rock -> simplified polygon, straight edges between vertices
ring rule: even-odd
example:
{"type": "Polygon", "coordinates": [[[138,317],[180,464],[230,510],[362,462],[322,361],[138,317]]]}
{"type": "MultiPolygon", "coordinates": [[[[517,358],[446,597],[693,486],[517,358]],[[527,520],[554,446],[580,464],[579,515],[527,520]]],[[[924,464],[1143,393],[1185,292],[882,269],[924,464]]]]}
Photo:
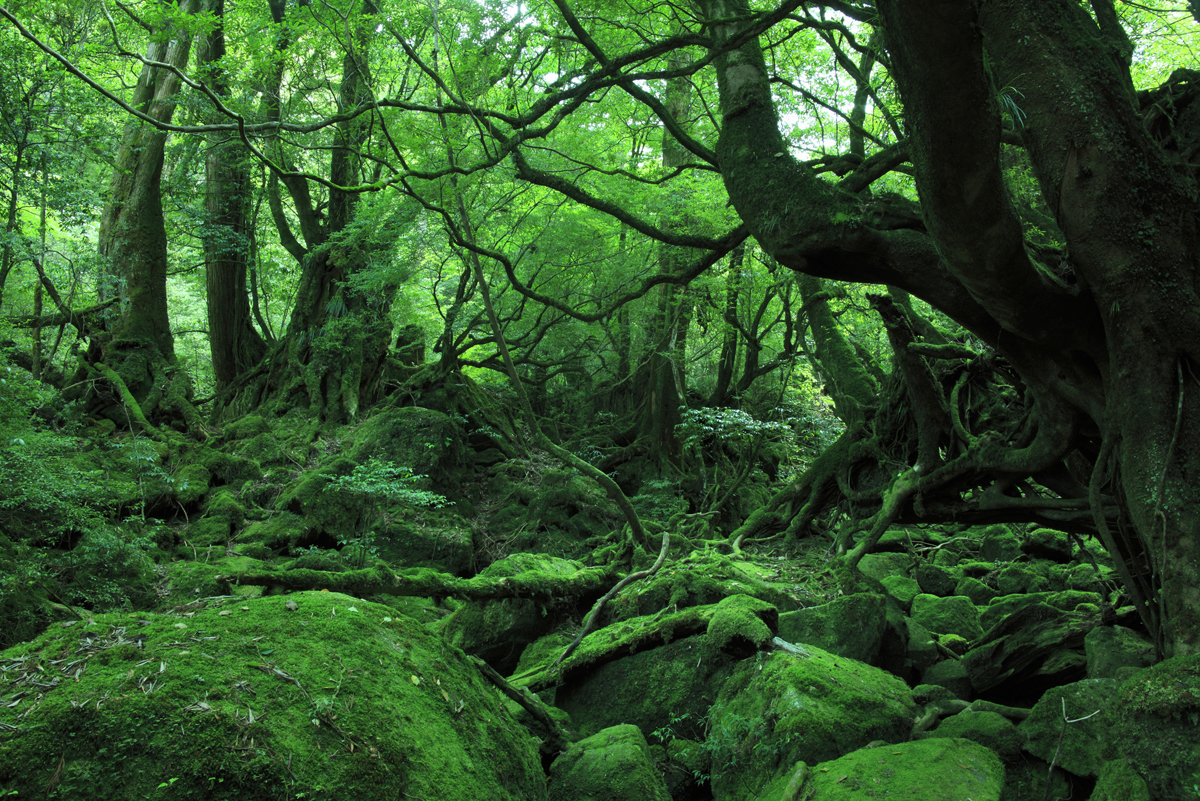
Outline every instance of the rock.
{"type": "Polygon", "coordinates": [[[714,797],[731,801],[755,798],[765,785],[787,773],[798,760],[811,764],[836,758],[876,740],[896,742],[908,739],[917,710],[906,685],[895,676],[860,662],[834,655],[812,646],[804,646],[804,656],[778,652],[741,662],[724,685],[710,716],[711,726],[706,745],[712,756],[712,785],[714,797]]]}
{"type": "Polygon", "coordinates": [[[6,694],[38,681],[38,694],[15,706],[0,708],[0,774],[8,787],[44,794],[50,785],[57,796],[82,801],[141,801],[163,793],[155,788],[172,779],[169,794],[190,798],[311,797],[349,799],[367,797],[482,798],[521,801],[545,799],[545,784],[536,741],[507,714],[498,694],[462,652],[390,608],[338,593],[306,592],[294,594],[300,610],[288,613],[279,597],[211,601],[191,608],[192,616],[146,614],[95,614],[94,625],[60,628],[0,654],[6,694]],[[70,667],[58,661],[63,652],[72,653],[70,667]],[[92,699],[83,713],[80,700],[92,699]]]}
{"type": "Polygon", "coordinates": [[[942,597],[953,595],[957,581],[956,576],[948,569],[927,563],[918,565],[914,571],[914,577],[921,588],[922,592],[942,597]]]}
{"type": "Polygon", "coordinates": [[[956,634],[968,640],[973,640],[981,636],[983,632],[978,611],[968,598],[961,596],[952,596],[941,598],[926,593],[914,598],[910,615],[913,620],[919,623],[930,631],[939,634],[956,634]]]}
{"type": "Polygon", "coordinates": [[[1147,784],[1124,759],[1115,759],[1105,763],[1101,770],[1094,790],[1088,801],[1152,801],[1147,784]]]}
{"type": "Polygon", "coordinates": [[[974,741],[992,750],[1006,762],[1012,761],[1018,757],[1026,741],[1026,736],[1018,727],[1009,720],[996,712],[984,711],[964,711],[944,719],[929,736],[935,738],[939,737],[962,738],[974,741]]]}
{"type": "MultiPolygon", "coordinates": [[[[545,605],[529,599],[507,598],[466,602],[442,621],[440,629],[450,643],[470,654],[478,656],[503,675],[511,674],[526,647],[558,624],[558,616],[549,614],[545,605]]],[[[582,564],[543,554],[520,553],[495,562],[484,569],[479,575],[493,578],[508,577],[530,572],[562,576],[572,575],[582,568],[582,564]]]]}
{"type": "Polygon", "coordinates": [[[346,452],[351,461],[357,464],[365,463],[372,457],[412,469],[415,475],[428,475],[434,486],[452,494],[460,494],[461,482],[459,472],[466,462],[460,429],[449,415],[431,409],[416,407],[401,407],[382,410],[372,415],[354,431],[346,452]]]}
{"type": "Polygon", "coordinates": [[[1002,685],[1022,694],[1036,694],[1049,687],[1084,676],[1082,653],[1083,638],[1099,621],[1099,611],[1064,612],[1045,603],[1035,602],[1007,616],[987,632],[961,660],[977,692],[990,691],[1002,685]],[[1075,649],[1073,660],[1062,652],[1075,649]],[[1056,651],[1061,655],[1054,661],[1050,658],[1056,651]]]}
{"type": "Polygon", "coordinates": [[[886,576],[880,581],[888,595],[893,598],[902,610],[906,611],[910,608],[913,598],[921,592],[920,587],[916,580],[907,576],[886,576]]]}
{"type": "Polygon", "coordinates": [[[858,750],[836,760],[826,762],[811,768],[797,765],[770,786],[759,799],[805,798],[814,801],[856,801],[867,798],[882,797],[928,801],[999,801],[1004,784],[1005,768],[997,756],[988,749],[970,740],[941,738],[921,740],[858,750]],[[799,786],[792,796],[786,794],[789,783],[799,786]]]}
{"type": "MultiPolygon", "coordinates": [[[[637,726],[625,724],[610,727],[574,744],[552,764],[548,781],[548,797],[550,801],[670,801],[671,797],[651,758],[649,746],[637,726]]],[[[430,798],[487,798],[483,795],[469,794],[462,796],[437,795],[430,798]]]]}
{"type": "Polygon", "coordinates": [[[965,669],[959,660],[947,659],[936,663],[924,671],[922,675],[922,682],[926,684],[944,686],[957,697],[964,700],[971,700],[973,693],[973,687],[965,669]]]}
{"type": "Polygon", "coordinates": [[[908,636],[907,656],[911,667],[918,671],[923,671],[939,660],[941,656],[937,646],[936,640],[929,630],[911,618],[905,619],[908,636]]]}
{"type": "Polygon", "coordinates": [[[1117,694],[1114,733],[1119,751],[1148,785],[1151,797],[1158,801],[1180,801],[1196,798],[1197,774],[1200,770],[1200,654],[1174,657],[1136,674],[1121,685],[1117,694]]]}
{"type": "Polygon", "coordinates": [[[824,605],[802,609],[781,614],[779,618],[779,637],[789,642],[811,644],[831,653],[871,664],[877,664],[881,646],[888,625],[885,598],[879,594],[858,593],[844,596],[824,605]]]}
{"type": "Polygon", "coordinates": [[[1075,797],[1068,774],[1056,766],[1052,770],[1049,763],[1023,753],[1020,757],[1006,764],[1005,786],[1001,794],[1001,801],[1043,801],[1047,796],[1051,799],[1070,799],[1075,797]],[[1048,794],[1047,789],[1048,780],[1050,785],[1048,794]]]}
{"type": "Polygon", "coordinates": [[[619,723],[633,723],[647,736],[660,729],[673,725],[676,736],[703,739],[705,718],[725,679],[732,673],[736,660],[714,646],[705,634],[684,638],[600,665],[593,670],[573,676],[557,689],[555,703],[570,715],[580,735],[586,736],[619,723]]]}
{"type": "Polygon", "coordinates": [[[1033,558],[1048,560],[1061,563],[1068,563],[1072,557],[1072,547],[1069,537],[1066,533],[1052,529],[1038,528],[1028,532],[1025,539],[1021,544],[1021,551],[1033,558]]]}
{"type": "Polygon", "coordinates": [[[907,554],[899,553],[871,553],[863,556],[858,565],[859,570],[867,577],[880,581],[889,576],[907,576],[913,564],[913,557],[907,554]]]}
{"type": "Polygon", "coordinates": [[[1040,603],[1065,612],[1081,611],[1090,612],[1098,610],[1102,598],[1097,593],[1069,590],[1058,592],[1046,592],[1008,595],[994,599],[981,613],[981,621],[985,632],[1000,623],[1007,617],[1022,608],[1040,603]]]}
{"type": "Polygon", "coordinates": [[[1087,664],[1087,674],[1089,678],[1127,678],[1118,674],[1129,669],[1138,670],[1152,666],[1155,660],[1154,648],[1152,644],[1132,630],[1121,626],[1098,626],[1087,634],[1084,641],[1087,664]]]}
{"type": "Polygon", "coordinates": [[[976,578],[965,576],[959,580],[954,589],[953,594],[967,597],[978,607],[985,607],[998,596],[998,592],[983,582],[976,578]]]}
{"type": "Polygon", "coordinates": [[[719,651],[726,653],[736,659],[741,659],[752,655],[768,643],[774,635],[774,631],[758,615],[762,602],[747,595],[735,595],[724,599],[718,603],[705,632],[710,644],[719,651]]]}
{"type": "Polygon", "coordinates": [[[980,559],[989,562],[1007,562],[1018,558],[1021,554],[1019,538],[1014,534],[1008,526],[1001,524],[995,524],[985,528],[980,538],[980,559]]]}
{"type": "Polygon", "coordinates": [[[1106,679],[1087,679],[1048,690],[1035,705],[1030,715],[1019,727],[1028,739],[1026,751],[1044,760],[1054,760],[1057,753],[1055,764],[1079,776],[1097,777],[1105,762],[1118,756],[1115,743],[1114,719],[1110,711],[1115,699],[1117,682],[1106,679]],[[1071,722],[1064,724],[1064,714],[1071,722]]]}
{"type": "Polygon", "coordinates": [[[1003,596],[1009,595],[1031,593],[1048,589],[1046,579],[1037,570],[1026,564],[1010,564],[999,571],[996,581],[999,593],[1003,596]]]}

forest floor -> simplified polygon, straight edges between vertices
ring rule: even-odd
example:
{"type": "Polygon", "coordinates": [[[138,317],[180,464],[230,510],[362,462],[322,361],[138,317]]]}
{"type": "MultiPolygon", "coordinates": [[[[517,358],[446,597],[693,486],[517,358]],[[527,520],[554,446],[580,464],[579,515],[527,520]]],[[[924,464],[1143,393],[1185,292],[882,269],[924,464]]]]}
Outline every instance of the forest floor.
{"type": "Polygon", "coordinates": [[[5,450],[0,525],[0,797],[83,799],[657,799],[731,801],[886,797],[932,799],[1184,799],[1200,795],[1200,659],[1159,660],[1099,543],[1055,530],[1019,525],[894,527],[852,573],[839,566],[829,539],[750,542],[732,553],[723,535],[680,522],[678,494],[664,482],[631,499],[653,535],[668,534],[665,559],[655,571],[657,550],[630,549],[623,522],[596,483],[545,454],[514,449],[515,438],[437,408],[384,408],[361,424],[331,430],[304,418],[247,416],[198,443],[168,445],[101,425],[71,433],[30,430],[5,450]],[[597,600],[633,570],[648,572],[597,606],[597,600]]]}

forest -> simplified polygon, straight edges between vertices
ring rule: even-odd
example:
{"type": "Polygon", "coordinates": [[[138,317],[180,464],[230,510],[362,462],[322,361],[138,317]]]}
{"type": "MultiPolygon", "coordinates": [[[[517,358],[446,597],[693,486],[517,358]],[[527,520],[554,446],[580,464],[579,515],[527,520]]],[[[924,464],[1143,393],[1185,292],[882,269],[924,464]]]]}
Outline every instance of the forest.
{"type": "Polygon", "coordinates": [[[1171,801],[1200,798],[1200,32],[1196,0],[97,0],[0,0],[0,799],[503,799],[539,801],[832,801],[889,797],[942,801],[1171,801]]]}

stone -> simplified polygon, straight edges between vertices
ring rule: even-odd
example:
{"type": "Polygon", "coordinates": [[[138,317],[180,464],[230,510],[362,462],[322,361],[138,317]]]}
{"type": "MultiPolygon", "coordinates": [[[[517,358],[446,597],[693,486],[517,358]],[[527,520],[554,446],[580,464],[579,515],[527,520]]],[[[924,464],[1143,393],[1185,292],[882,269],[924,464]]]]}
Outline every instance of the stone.
{"type": "Polygon", "coordinates": [[[947,688],[957,697],[964,700],[970,700],[973,694],[973,687],[965,669],[959,660],[953,659],[948,659],[936,663],[924,671],[922,675],[922,683],[930,685],[939,685],[947,688]]]}
{"type": "Polygon", "coordinates": [[[926,593],[914,598],[910,614],[912,618],[930,631],[939,634],[956,634],[967,640],[975,640],[983,634],[979,612],[970,599],[962,596],[952,596],[941,598],[926,593]]]}
{"type": "Polygon", "coordinates": [[[996,712],[967,710],[945,718],[929,736],[935,737],[965,738],[974,741],[992,750],[1006,762],[1017,759],[1026,742],[1026,736],[1013,722],[996,712]]]}
{"type": "Polygon", "coordinates": [[[1120,752],[1149,788],[1151,797],[1157,801],[1182,801],[1198,797],[1194,786],[1200,783],[1200,683],[1200,653],[1174,657],[1138,673],[1120,685],[1113,714],[1115,742],[1120,752]]]}
{"type": "Polygon", "coordinates": [[[712,754],[712,786],[714,797],[724,799],[753,799],[769,783],[779,778],[800,760],[812,764],[833,759],[878,740],[894,743],[908,740],[917,711],[907,686],[895,676],[860,662],[834,655],[813,646],[804,646],[803,654],[777,652],[740,663],[725,684],[711,714],[711,728],[705,744],[712,754]]]}
{"type": "Polygon", "coordinates": [[[927,563],[918,565],[913,572],[914,576],[924,593],[940,596],[953,595],[957,581],[955,574],[943,567],[927,563]]]}
{"type": "Polygon", "coordinates": [[[1020,728],[1028,739],[1026,751],[1046,761],[1057,759],[1054,763],[1079,776],[1097,777],[1105,762],[1117,756],[1115,720],[1111,712],[1116,697],[1117,681],[1105,679],[1087,679],[1053,688],[1044,693],[1020,728]]]}
{"type": "Polygon", "coordinates": [[[1087,634],[1084,641],[1087,664],[1087,674],[1089,678],[1109,678],[1116,679],[1123,668],[1143,669],[1154,664],[1155,656],[1153,644],[1132,630],[1121,626],[1098,626],[1087,634]]]}
{"type": "Polygon", "coordinates": [[[886,576],[880,581],[888,595],[894,599],[901,609],[907,611],[911,607],[912,599],[922,592],[916,580],[907,576],[898,576],[886,576]]]}
{"type": "Polygon", "coordinates": [[[886,602],[884,596],[878,594],[858,593],[838,598],[829,603],[785,613],[779,615],[779,637],[787,642],[811,644],[835,654],[876,665],[887,626],[886,602]]]}
{"type": "MultiPolygon", "coordinates": [[[[623,724],[607,728],[574,744],[551,764],[548,786],[548,801],[671,801],[664,779],[655,767],[647,740],[636,726],[623,724]]],[[[485,796],[470,795],[465,797],[481,798],[485,796]]]]}

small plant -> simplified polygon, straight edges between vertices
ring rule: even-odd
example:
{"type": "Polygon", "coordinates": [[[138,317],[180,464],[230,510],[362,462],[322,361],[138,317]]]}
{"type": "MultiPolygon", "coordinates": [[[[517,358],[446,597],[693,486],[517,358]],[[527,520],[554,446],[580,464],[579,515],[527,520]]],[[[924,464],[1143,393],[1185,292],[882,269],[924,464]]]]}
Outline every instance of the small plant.
{"type": "Polygon", "coordinates": [[[412,506],[441,507],[450,502],[444,496],[417,487],[427,476],[414,474],[411,468],[398,466],[391,462],[371,458],[364,464],[356,466],[350,475],[336,477],[325,486],[324,491],[343,493],[358,497],[364,504],[363,523],[350,541],[340,541],[342,545],[353,544],[357,547],[356,567],[361,568],[365,566],[367,555],[376,553],[374,531],[370,529],[371,523],[377,518],[380,505],[386,502],[407,504],[412,506]]]}

